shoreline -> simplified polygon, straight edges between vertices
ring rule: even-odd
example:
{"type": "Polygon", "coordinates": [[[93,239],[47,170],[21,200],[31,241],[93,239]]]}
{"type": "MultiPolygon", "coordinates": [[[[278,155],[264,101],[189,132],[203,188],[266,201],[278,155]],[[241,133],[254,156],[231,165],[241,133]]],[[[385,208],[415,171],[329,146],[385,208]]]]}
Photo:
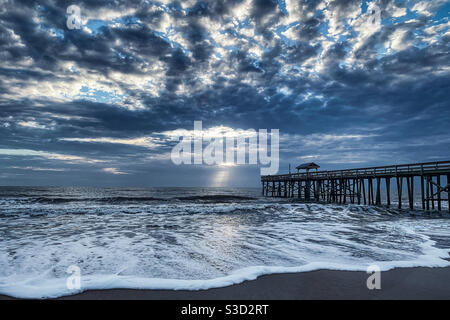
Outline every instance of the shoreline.
{"type": "MultiPolygon", "coordinates": [[[[341,299],[359,300],[364,299],[391,299],[395,300],[410,299],[450,299],[450,267],[416,267],[412,268],[397,268],[387,271],[381,272],[381,289],[369,290],[366,285],[367,280],[370,275],[365,272],[357,271],[320,270],[296,273],[288,273],[264,275],[256,279],[225,287],[194,291],[180,290],[115,289],[97,290],[89,290],[73,295],[56,298],[58,300],[101,300],[105,299],[120,300],[279,300],[303,300],[318,299],[322,300],[341,299]]],[[[12,300],[19,299],[10,296],[0,295],[0,300],[12,300]]]]}

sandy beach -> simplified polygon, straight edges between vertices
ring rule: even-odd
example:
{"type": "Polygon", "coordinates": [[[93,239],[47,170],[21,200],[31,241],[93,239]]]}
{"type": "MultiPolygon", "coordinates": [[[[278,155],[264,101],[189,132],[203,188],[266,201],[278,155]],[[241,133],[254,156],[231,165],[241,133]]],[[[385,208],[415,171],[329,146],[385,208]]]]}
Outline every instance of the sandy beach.
{"type": "MultiPolygon", "coordinates": [[[[366,284],[367,279],[369,275],[363,272],[322,270],[300,273],[266,275],[257,279],[228,287],[196,291],[114,289],[108,290],[92,290],[70,296],[66,296],[58,299],[91,300],[116,299],[173,300],[195,300],[199,299],[218,300],[236,300],[243,299],[247,300],[258,299],[265,300],[290,299],[294,300],[301,299],[392,299],[396,300],[409,299],[450,299],[450,267],[445,268],[399,268],[381,273],[381,290],[368,290],[366,284]]],[[[0,299],[14,299],[7,296],[0,296],[0,299]]]]}

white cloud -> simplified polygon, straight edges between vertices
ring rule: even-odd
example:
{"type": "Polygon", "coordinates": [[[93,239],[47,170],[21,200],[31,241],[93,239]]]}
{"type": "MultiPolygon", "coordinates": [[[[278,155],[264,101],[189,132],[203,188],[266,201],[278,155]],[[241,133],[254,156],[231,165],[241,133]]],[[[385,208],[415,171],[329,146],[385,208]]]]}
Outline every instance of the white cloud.
{"type": "Polygon", "coordinates": [[[389,37],[389,39],[387,43],[386,42],[386,47],[390,49],[390,50],[399,51],[403,50],[407,48],[409,44],[407,41],[404,41],[406,35],[408,31],[406,28],[397,28],[389,37]]]}
{"type": "Polygon", "coordinates": [[[46,158],[52,160],[57,160],[70,162],[75,163],[95,163],[106,162],[102,160],[93,159],[85,157],[72,155],[63,154],[41,151],[26,149],[0,149],[0,155],[16,156],[37,157],[41,157],[46,158]]]}
{"type": "Polygon", "coordinates": [[[159,144],[157,139],[151,137],[147,137],[129,138],[130,139],[122,138],[118,138],[102,137],[100,138],[61,138],[58,140],[65,141],[79,142],[90,143],[101,143],[120,144],[145,147],[148,148],[156,148],[159,144]]]}
{"type": "Polygon", "coordinates": [[[395,18],[401,17],[406,15],[407,13],[407,12],[406,8],[396,8],[391,12],[391,16],[395,18]]]}
{"type": "Polygon", "coordinates": [[[70,169],[60,168],[48,168],[36,167],[28,166],[24,167],[16,166],[12,166],[8,168],[24,170],[39,171],[47,171],[60,172],[67,171],[70,169]]]}
{"type": "Polygon", "coordinates": [[[45,125],[39,123],[35,121],[20,121],[16,123],[21,126],[36,129],[41,129],[50,130],[54,128],[50,127],[49,127],[45,125]]]}
{"type": "MultiPolygon", "coordinates": [[[[231,137],[252,137],[255,135],[255,131],[251,129],[243,130],[245,129],[234,129],[230,127],[222,126],[216,126],[207,129],[203,129],[200,134],[206,139],[210,138],[231,137]]],[[[182,136],[186,136],[193,137],[194,135],[194,130],[180,129],[166,131],[159,133],[166,136],[172,139],[177,138],[182,136]]],[[[199,134],[195,135],[199,137],[199,134]]]]}
{"type": "Polygon", "coordinates": [[[423,1],[420,1],[415,4],[411,9],[411,11],[414,11],[421,15],[430,16],[432,15],[434,10],[443,4],[446,3],[446,0],[437,0],[429,1],[431,0],[427,0],[423,1]]]}
{"type": "Polygon", "coordinates": [[[121,175],[128,174],[128,173],[120,171],[116,168],[103,168],[102,171],[116,175],[121,175]]]}

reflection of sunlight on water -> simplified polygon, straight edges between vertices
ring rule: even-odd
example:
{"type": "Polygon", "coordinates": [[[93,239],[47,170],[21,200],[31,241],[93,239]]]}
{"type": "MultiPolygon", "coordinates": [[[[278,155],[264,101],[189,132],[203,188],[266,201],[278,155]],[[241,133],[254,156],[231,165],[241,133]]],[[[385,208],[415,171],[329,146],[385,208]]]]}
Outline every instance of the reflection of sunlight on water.
{"type": "Polygon", "coordinates": [[[230,221],[226,221],[229,223],[219,227],[218,230],[224,237],[228,238],[232,238],[236,237],[237,230],[237,226],[232,220],[230,221]]]}
{"type": "Polygon", "coordinates": [[[226,186],[228,181],[230,177],[231,169],[227,168],[223,168],[225,169],[221,169],[214,174],[213,177],[211,184],[212,187],[221,187],[226,186]]]}
{"type": "Polygon", "coordinates": [[[235,166],[235,164],[231,162],[225,162],[218,164],[219,166],[224,167],[231,167],[235,166]]]}
{"type": "Polygon", "coordinates": [[[212,232],[206,233],[203,241],[205,242],[206,246],[213,249],[215,253],[216,257],[233,257],[237,253],[236,249],[241,245],[242,239],[240,236],[240,225],[241,217],[237,216],[236,217],[224,216],[216,216],[216,222],[212,226],[212,232]]]}

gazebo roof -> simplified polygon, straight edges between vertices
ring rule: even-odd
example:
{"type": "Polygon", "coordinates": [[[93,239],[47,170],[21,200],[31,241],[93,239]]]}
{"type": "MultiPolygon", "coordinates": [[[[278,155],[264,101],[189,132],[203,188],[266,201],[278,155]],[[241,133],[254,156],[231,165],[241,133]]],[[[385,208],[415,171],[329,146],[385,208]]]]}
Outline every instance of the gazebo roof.
{"type": "Polygon", "coordinates": [[[304,169],[315,169],[320,168],[320,166],[312,162],[310,163],[305,163],[300,165],[296,167],[297,170],[304,169]]]}

